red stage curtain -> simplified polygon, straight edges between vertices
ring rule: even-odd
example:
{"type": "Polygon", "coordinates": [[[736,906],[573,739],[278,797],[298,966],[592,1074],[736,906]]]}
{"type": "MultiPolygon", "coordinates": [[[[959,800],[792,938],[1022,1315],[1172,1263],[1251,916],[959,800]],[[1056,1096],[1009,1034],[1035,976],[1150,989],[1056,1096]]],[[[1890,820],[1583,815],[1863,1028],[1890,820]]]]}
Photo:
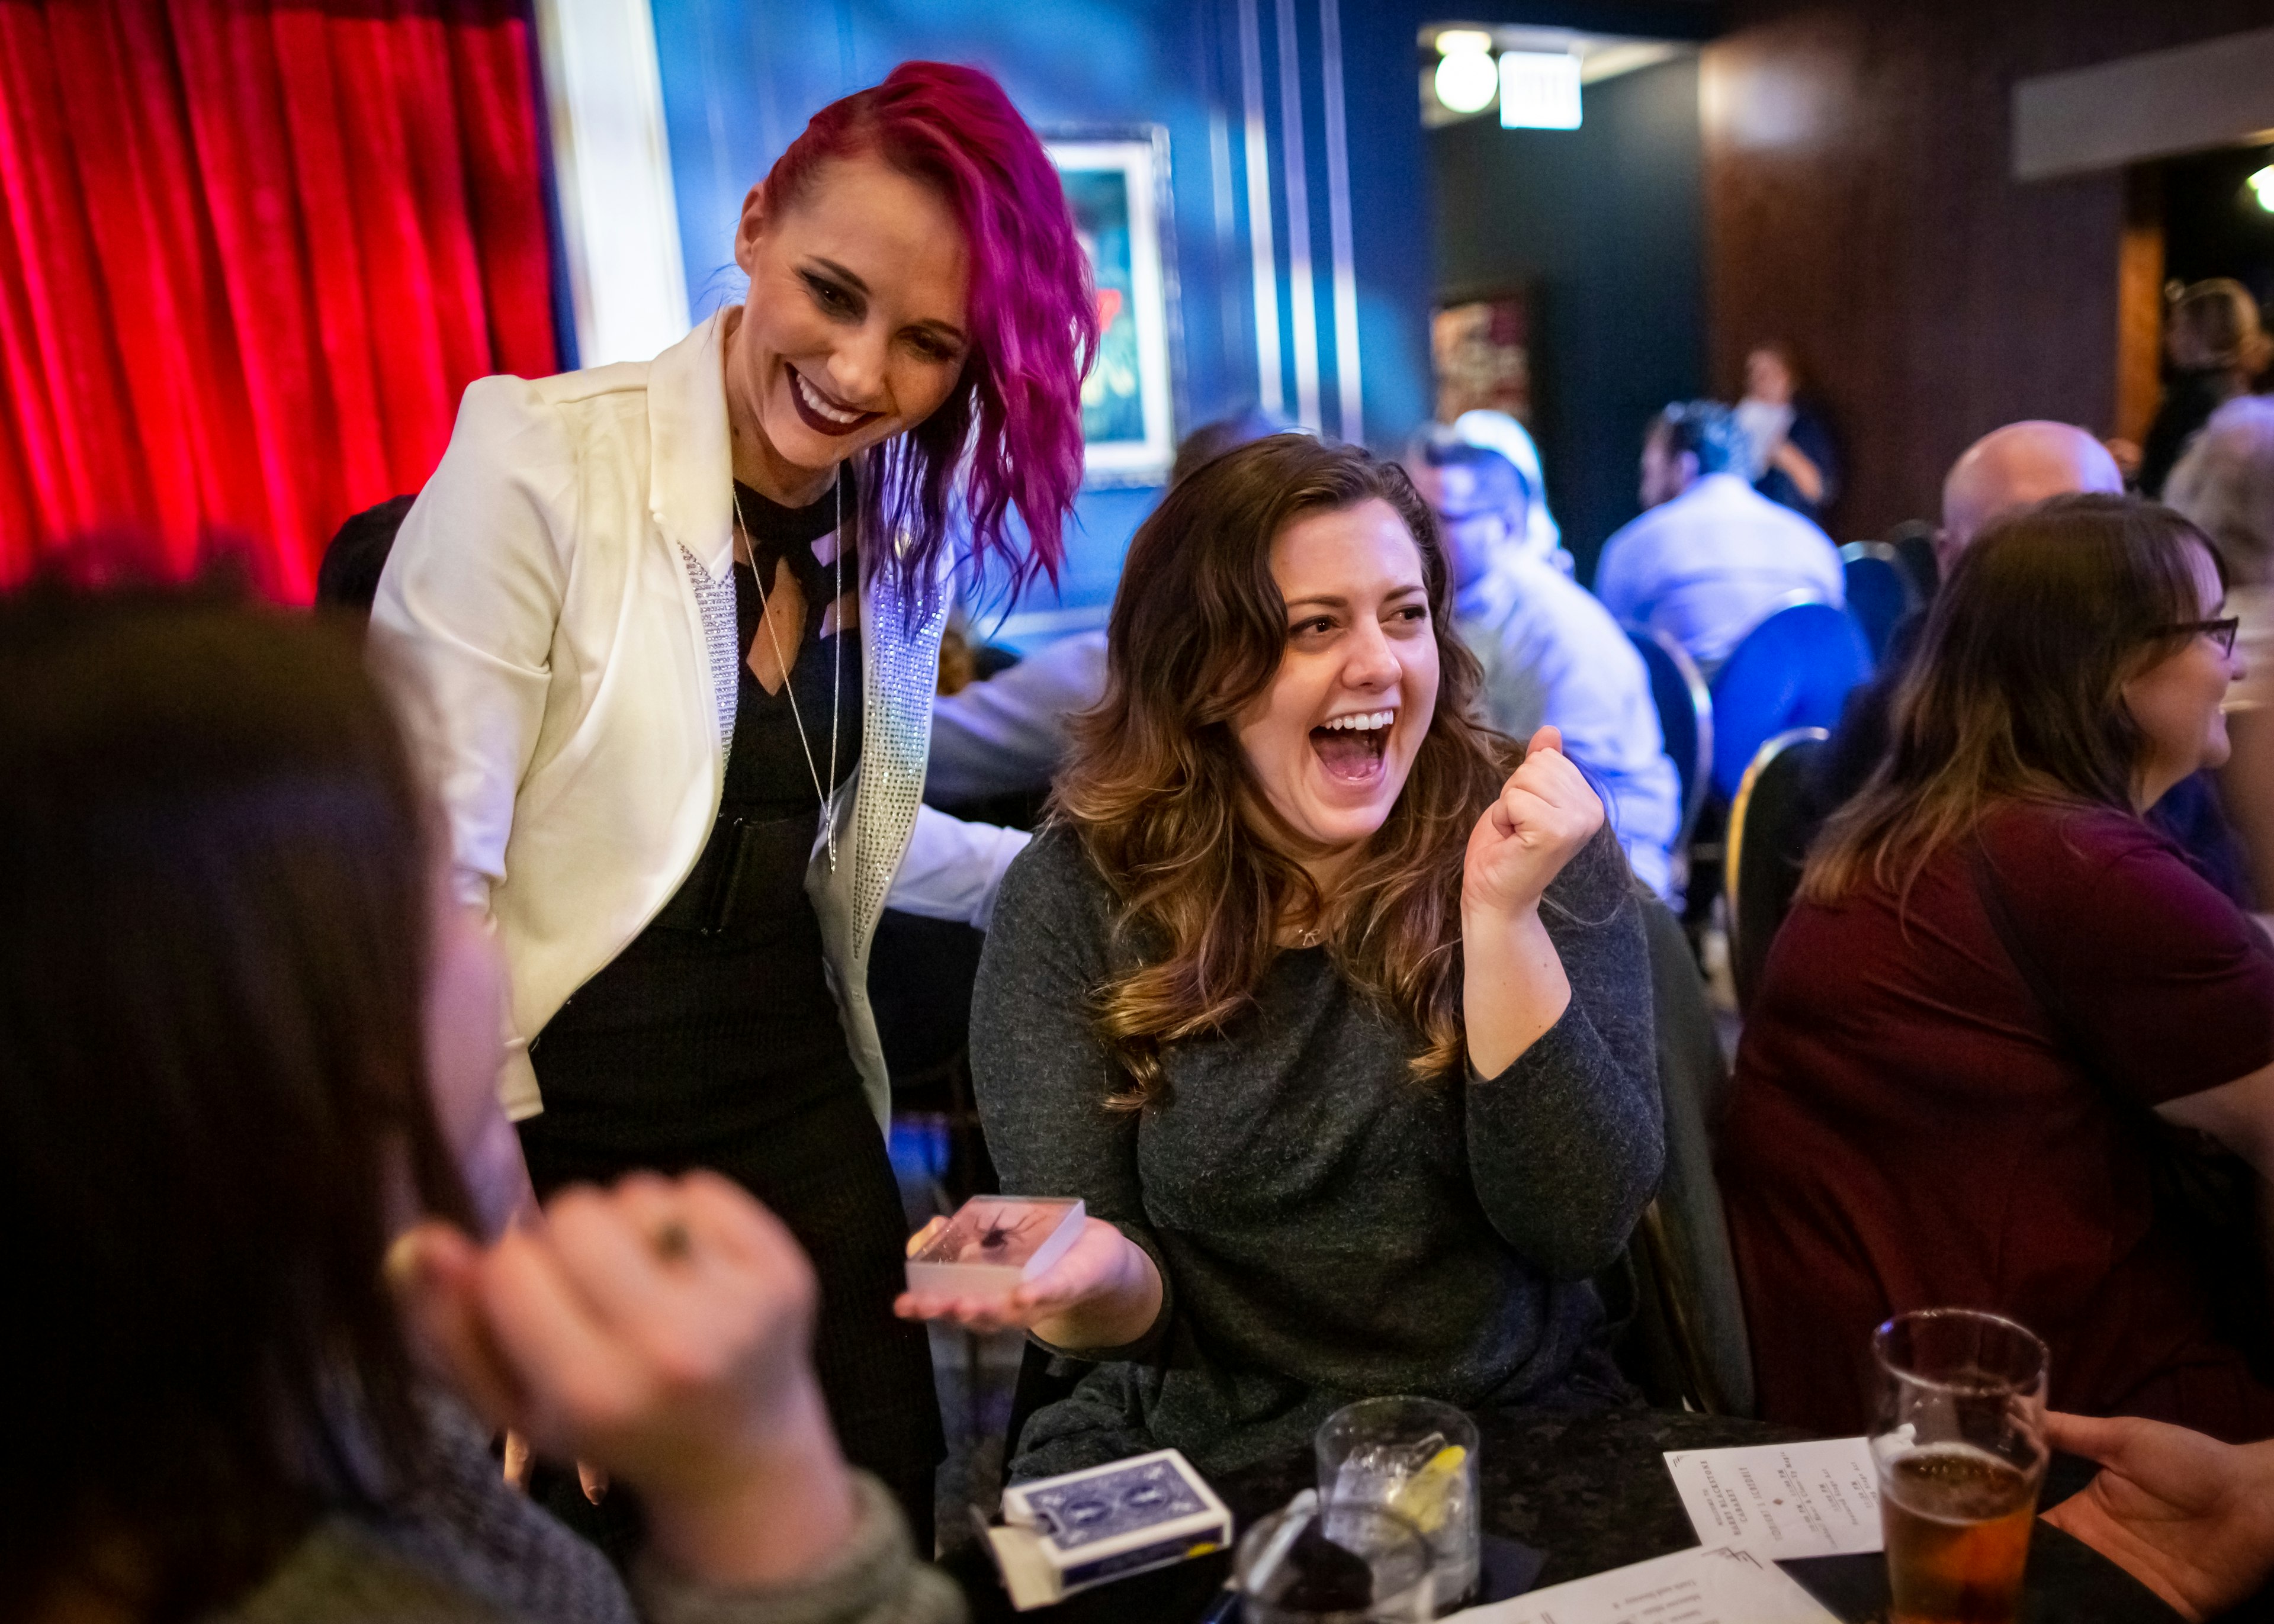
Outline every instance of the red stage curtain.
{"type": "Polygon", "coordinates": [[[493,371],[538,376],[557,369],[530,28],[524,0],[0,0],[0,584],[22,579],[44,560],[95,578],[126,567],[186,572],[215,534],[243,540],[263,587],[290,602],[308,598],[325,541],[350,513],[423,484],[441,453],[464,385],[493,371]],[[112,557],[132,535],[164,548],[158,560],[112,557]]]}

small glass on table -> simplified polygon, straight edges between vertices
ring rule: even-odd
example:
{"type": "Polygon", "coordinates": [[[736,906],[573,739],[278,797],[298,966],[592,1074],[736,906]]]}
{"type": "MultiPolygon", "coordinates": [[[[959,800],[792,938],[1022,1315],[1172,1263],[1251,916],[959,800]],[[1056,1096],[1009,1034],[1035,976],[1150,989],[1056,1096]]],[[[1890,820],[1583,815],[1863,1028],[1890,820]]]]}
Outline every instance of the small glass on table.
{"type": "MultiPolygon", "coordinates": [[[[1422,1398],[1400,1396],[1362,1400],[1335,1411],[1321,1426],[1314,1439],[1320,1497],[1331,1505],[1381,1507],[1411,1522],[1428,1541],[1433,1557],[1434,1609],[1440,1616],[1465,1603],[1478,1586],[1480,1548],[1477,1428],[1468,1416],[1450,1405],[1422,1398]]],[[[1325,1531],[1332,1538],[1337,1531],[1329,1521],[1325,1531]]]]}
{"type": "Polygon", "coordinates": [[[1319,1503],[1319,1496],[1306,1492],[1291,1504],[1252,1525],[1239,1545],[1234,1571],[1243,1624],[1427,1624],[1433,1615],[1432,1557],[1429,1544],[1407,1520],[1376,1506],[1319,1503]]]}
{"type": "Polygon", "coordinates": [[[2039,1338],[2010,1320],[1971,1310],[1934,1309],[1898,1315],[1878,1328],[1873,1339],[1879,1401],[1870,1443],[1877,1466],[1894,1624],[2012,1624],[2018,1613],[2030,1530],[2048,1457],[2044,1425],[2047,1352],[2039,1338]]]}

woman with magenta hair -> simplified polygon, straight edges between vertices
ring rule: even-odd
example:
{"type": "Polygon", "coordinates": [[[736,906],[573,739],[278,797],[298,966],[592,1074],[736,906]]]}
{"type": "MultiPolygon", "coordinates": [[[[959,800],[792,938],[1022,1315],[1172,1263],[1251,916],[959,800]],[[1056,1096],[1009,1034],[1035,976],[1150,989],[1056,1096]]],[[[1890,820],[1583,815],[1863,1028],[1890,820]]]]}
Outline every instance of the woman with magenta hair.
{"type": "Polygon", "coordinates": [[[992,79],[976,70],[914,62],[819,113],[746,199],[734,244],[750,291],[649,363],[471,385],[444,459],[404,523],[373,605],[373,653],[421,705],[440,770],[462,898],[493,921],[511,972],[510,1052],[501,1086],[538,1192],[642,1168],[722,1171],[772,1207],[815,1260],[822,1288],[816,1363],[846,1453],[895,1489],[923,1540],[942,1440],[924,1334],[892,1317],[905,1226],[882,1135],[889,1080],[866,990],[870,938],[885,906],[986,925],[996,884],[1022,838],[920,808],[953,509],[1018,579],[1054,568],[1081,467],[1079,384],[1097,341],[1089,278],[1058,179],[1040,143],[992,79]]]}

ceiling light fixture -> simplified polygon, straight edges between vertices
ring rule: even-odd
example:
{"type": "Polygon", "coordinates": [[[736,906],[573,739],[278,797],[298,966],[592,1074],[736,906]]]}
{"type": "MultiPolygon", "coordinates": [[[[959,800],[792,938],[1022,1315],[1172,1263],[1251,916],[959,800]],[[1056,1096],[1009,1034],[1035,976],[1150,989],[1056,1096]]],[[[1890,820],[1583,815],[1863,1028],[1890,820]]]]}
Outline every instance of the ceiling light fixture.
{"type": "Polygon", "coordinates": [[[2260,169],[2248,177],[2247,184],[2252,191],[2260,208],[2274,214],[2274,164],[2260,169]]]}
{"type": "Polygon", "coordinates": [[[1566,52],[1508,51],[1500,56],[1498,74],[1502,126],[1510,128],[1577,129],[1582,124],[1580,58],[1566,52]]]}
{"type": "Polygon", "coordinates": [[[1472,30],[1447,30],[1436,35],[1436,44],[1443,55],[1435,71],[1433,83],[1439,103],[1456,114],[1475,114],[1489,107],[1499,92],[1499,76],[1491,52],[1490,34],[1472,30]]]}

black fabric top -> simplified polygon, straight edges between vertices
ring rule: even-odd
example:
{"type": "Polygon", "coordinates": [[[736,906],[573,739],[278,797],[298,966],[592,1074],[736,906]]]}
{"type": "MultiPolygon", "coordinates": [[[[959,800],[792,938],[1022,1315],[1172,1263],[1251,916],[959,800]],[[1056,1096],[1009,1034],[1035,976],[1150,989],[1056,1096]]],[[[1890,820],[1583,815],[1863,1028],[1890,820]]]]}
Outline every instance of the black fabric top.
{"type": "Polygon", "coordinates": [[[2222,369],[2207,372],[2180,372],[2173,374],[2167,384],[2142,446],[2136,485],[2140,493],[2152,500],[2161,500],[2164,486],[2189,441],[2233,392],[2230,374],[2222,369]]]}
{"type": "Polygon", "coordinates": [[[1005,1191],[1081,1199],[1153,1254],[1167,1288],[1163,1319],[1139,1344],[1080,1353],[1104,1361],[1072,1395],[1027,1422],[1014,1476],[1045,1476],[1162,1447],[1178,1447],[1206,1474],[1232,1470],[1305,1443],[1330,1410],[1356,1397],[1410,1392],[1472,1408],[1600,1406],[1627,1395],[1600,1345],[1605,1312],[1588,1277],[1614,1259],[1659,1180],[1664,1144],[1654,1064],[1648,954],[1631,876],[1608,827],[1551,883],[1543,916],[1572,989],[1560,1019],[1498,1077],[1417,1081],[1407,1069],[1419,1041],[1345,980],[1326,948],[1281,951],[1255,990],[1254,1005],[1221,1033],[1166,1048],[1166,1097],[1135,1116],[1106,1109],[1116,1071],[1093,1022],[1093,992],[1132,964],[1113,892],[1065,825],[1040,834],[1006,872],[973,1000],[972,1059],[987,1139],[1005,1191]]]}
{"type": "Polygon", "coordinates": [[[748,1132],[835,1089],[862,1087],[825,977],[821,930],[803,883],[820,827],[816,775],[834,788],[856,771],[862,733],[862,653],[857,619],[858,556],[848,547],[840,569],[848,598],[844,628],[822,636],[840,568],[817,560],[813,548],[854,506],[849,471],[837,490],[804,508],[787,508],[738,484],[735,492],[742,527],[769,596],[784,563],[805,598],[804,623],[788,681],[770,695],[749,671],[749,651],[762,630],[759,580],[746,562],[734,565],[742,663],[719,817],[693,870],[654,922],[567,1002],[531,1048],[551,1134],[593,1148],[629,1154],[688,1154],[708,1141],[748,1132]]]}

